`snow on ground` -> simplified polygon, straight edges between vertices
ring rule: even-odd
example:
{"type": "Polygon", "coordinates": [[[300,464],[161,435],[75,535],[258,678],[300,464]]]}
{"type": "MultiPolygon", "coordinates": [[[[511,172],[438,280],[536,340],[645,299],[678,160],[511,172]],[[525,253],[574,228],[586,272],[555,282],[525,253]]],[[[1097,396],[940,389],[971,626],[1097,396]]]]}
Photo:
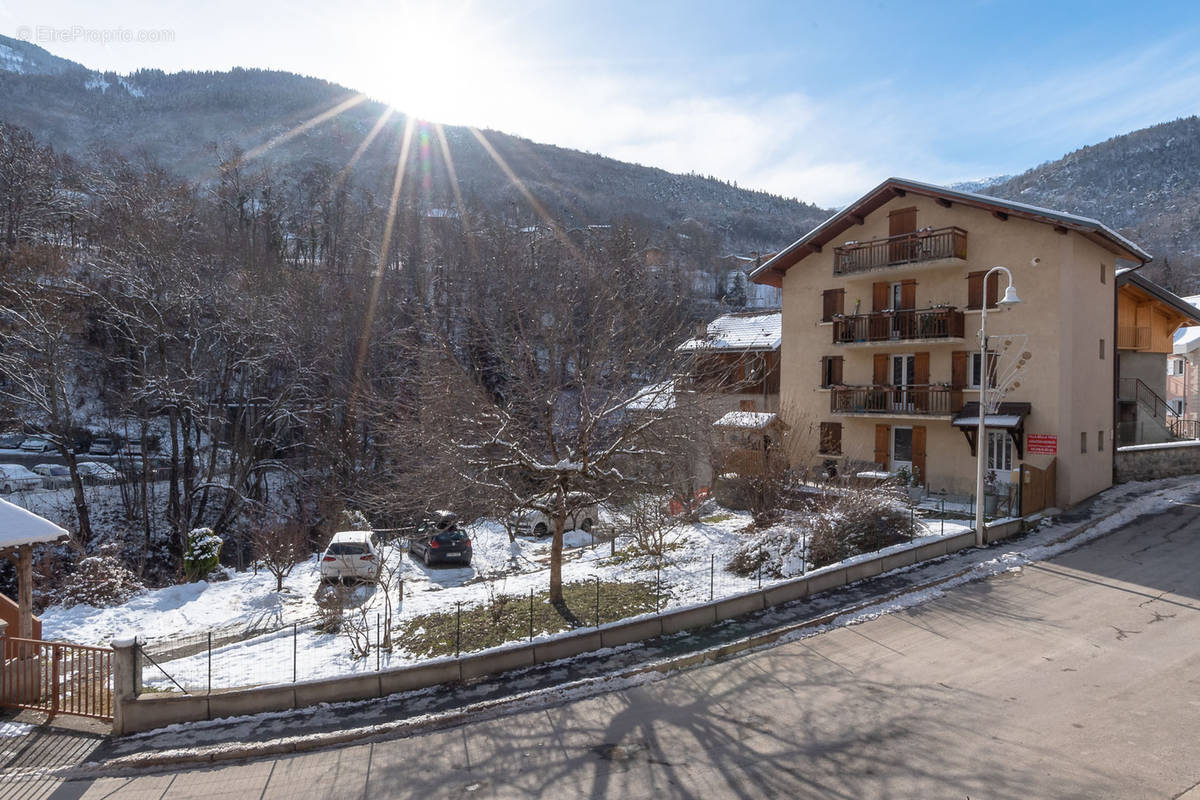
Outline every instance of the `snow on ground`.
{"type": "MultiPolygon", "coordinates": [[[[51,607],[42,615],[45,637],[89,644],[108,644],[112,639],[138,635],[162,667],[146,666],[146,685],[164,688],[173,685],[163,671],[186,688],[208,688],[210,669],[213,689],[338,675],[416,662],[422,657],[401,650],[354,660],[345,634],[322,634],[310,624],[317,616],[318,572],[316,555],[294,569],[281,594],[274,591],[274,577],[267,573],[225,571],[229,580],[194,583],[141,592],[120,607],[51,607]],[[210,665],[207,632],[214,633],[210,665]]],[[[675,545],[663,559],[660,574],[654,557],[610,558],[611,544],[578,530],[564,535],[564,583],[601,581],[601,604],[606,582],[641,582],[654,586],[661,580],[664,610],[758,588],[758,577],[742,578],[724,570],[743,538],[742,530],[751,522],[748,513],[722,511],[701,522],[681,527],[675,545]]],[[[489,603],[493,594],[524,597],[547,590],[551,540],[522,537],[511,543],[502,524],[483,521],[468,527],[474,547],[470,566],[427,566],[395,550],[388,559],[404,582],[395,625],[424,614],[489,603]]],[[[365,585],[354,592],[351,603],[362,610],[371,641],[376,641],[375,617],[384,607],[384,592],[365,585]]],[[[961,522],[925,520],[929,538],[957,533],[970,527],[961,522]]],[[[617,541],[618,551],[629,543],[623,538],[617,541]]]]}
{"type": "Polygon", "coordinates": [[[0,721],[0,738],[5,738],[22,736],[32,732],[35,726],[31,724],[11,721],[0,721]]]}

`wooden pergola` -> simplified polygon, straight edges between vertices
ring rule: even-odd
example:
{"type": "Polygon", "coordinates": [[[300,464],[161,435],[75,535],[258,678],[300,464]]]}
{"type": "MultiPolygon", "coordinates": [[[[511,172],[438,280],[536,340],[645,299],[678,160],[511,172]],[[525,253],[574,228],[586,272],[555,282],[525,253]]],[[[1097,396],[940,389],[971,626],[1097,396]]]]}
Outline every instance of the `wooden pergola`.
{"type": "Polygon", "coordinates": [[[32,555],[34,545],[57,542],[69,537],[68,532],[57,525],[21,507],[0,498],[0,555],[16,561],[18,589],[18,616],[17,637],[25,639],[33,638],[33,614],[32,591],[33,586],[32,555]]]}

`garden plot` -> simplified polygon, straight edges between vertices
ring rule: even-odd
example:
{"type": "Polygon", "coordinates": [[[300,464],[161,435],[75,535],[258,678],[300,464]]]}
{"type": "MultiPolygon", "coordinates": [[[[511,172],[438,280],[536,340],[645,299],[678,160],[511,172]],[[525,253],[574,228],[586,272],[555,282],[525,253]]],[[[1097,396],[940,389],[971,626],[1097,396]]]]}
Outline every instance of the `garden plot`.
{"type": "MultiPolygon", "coordinates": [[[[550,539],[509,538],[502,525],[485,521],[468,527],[474,550],[472,563],[465,567],[425,566],[395,548],[384,548],[390,571],[404,585],[393,587],[393,646],[390,652],[374,646],[380,640],[385,601],[382,587],[359,586],[346,597],[346,613],[360,622],[371,645],[365,657],[354,657],[346,633],[324,633],[312,623],[318,618],[319,577],[316,556],[297,566],[285,582],[284,592],[274,592],[274,578],[268,573],[224,571],[228,579],[143,591],[123,605],[108,608],[50,607],[43,616],[46,637],[91,644],[106,644],[113,638],[137,634],[162,667],[147,666],[144,675],[148,688],[171,689],[177,684],[188,690],[229,688],[349,674],[414,663],[428,657],[430,635],[420,622],[421,618],[495,607],[497,600],[528,612],[531,591],[539,606],[531,636],[539,638],[563,629],[540,621],[553,619],[540,612],[549,580],[550,539]],[[406,629],[411,636],[407,641],[398,637],[406,629]]],[[[601,542],[578,530],[565,536],[563,578],[577,622],[591,626],[596,613],[605,622],[624,609],[663,610],[747,591],[771,580],[769,576],[737,576],[724,569],[746,537],[748,514],[724,511],[678,529],[663,557],[629,555],[627,537],[601,542]]],[[[481,649],[497,642],[462,638],[461,651],[481,649]]],[[[925,531],[937,536],[943,523],[925,520],[925,531]]],[[[946,535],[966,529],[962,523],[944,523],[946,535]]]]}

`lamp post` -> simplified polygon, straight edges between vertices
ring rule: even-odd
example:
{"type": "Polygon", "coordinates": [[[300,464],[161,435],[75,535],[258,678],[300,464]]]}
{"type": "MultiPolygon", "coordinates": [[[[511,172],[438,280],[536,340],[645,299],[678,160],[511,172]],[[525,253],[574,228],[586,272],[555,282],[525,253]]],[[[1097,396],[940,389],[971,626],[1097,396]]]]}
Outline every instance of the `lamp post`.
{"type": "Polygon", "coordinates": [[[985,479],[987,395],[990,371],[988,360],[986,325],[988,307],[987,298],[988,281],[993,272],[1001,271],[1008,276],[1008,285],[998,305],[1007,307],[1021,302],[1015,291],[1011,273],[1006,267],[998,265],[988,270],[983,279],[983,301],[981,305],[981,318],[979,335],[980,349],[980,381],[976,449],[976,510],[975,514],[976,546],[981,547],[985,545],[984,494],[985,479]]]}

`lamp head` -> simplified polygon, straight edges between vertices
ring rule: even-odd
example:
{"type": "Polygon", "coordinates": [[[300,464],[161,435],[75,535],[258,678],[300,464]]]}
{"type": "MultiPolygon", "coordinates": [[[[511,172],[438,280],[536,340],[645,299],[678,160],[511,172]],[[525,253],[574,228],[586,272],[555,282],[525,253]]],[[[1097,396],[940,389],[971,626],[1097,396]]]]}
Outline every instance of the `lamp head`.
{"type": "Polygon", "coordinates": [[[1014,288],[1011,284],[1006,288],[1003,299],[999,300],[999,305],[1009,306],[1021,303],[1021,301],[1017,295],[1014,288]]]}

